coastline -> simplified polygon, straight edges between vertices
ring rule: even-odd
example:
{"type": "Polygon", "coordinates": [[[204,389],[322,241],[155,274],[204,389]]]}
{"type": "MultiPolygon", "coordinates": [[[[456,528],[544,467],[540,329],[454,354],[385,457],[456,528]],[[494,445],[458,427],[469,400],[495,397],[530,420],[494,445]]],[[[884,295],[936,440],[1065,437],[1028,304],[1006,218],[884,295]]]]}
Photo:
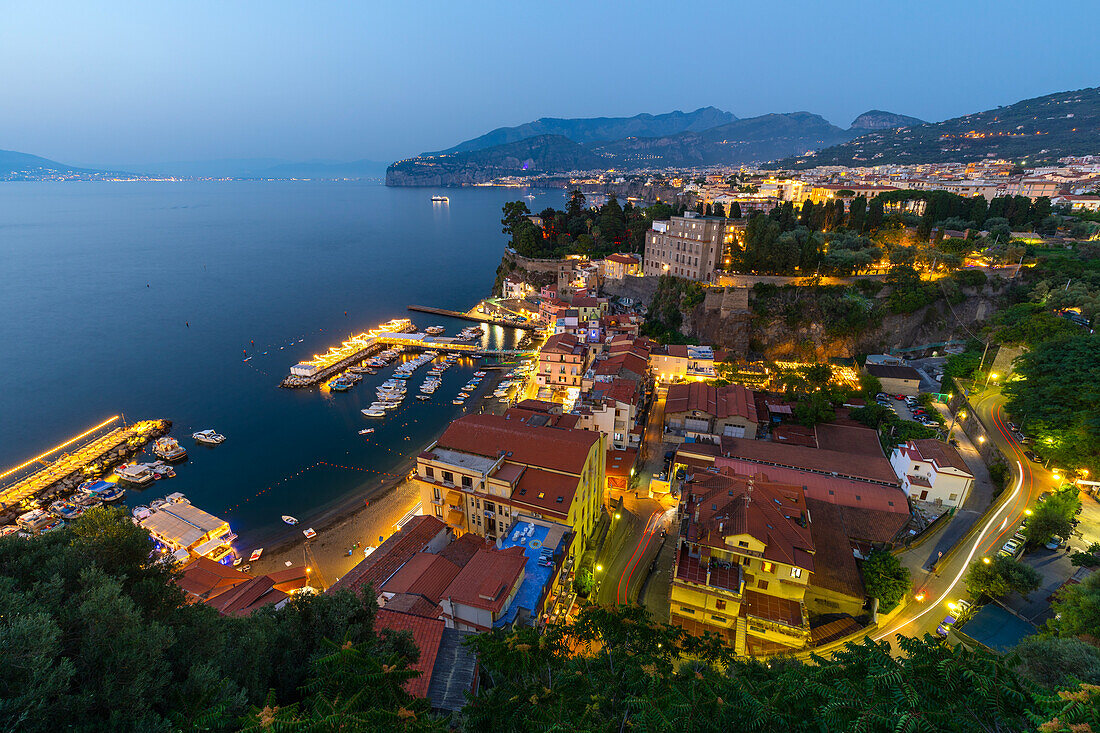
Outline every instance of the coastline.
{"type": "MultiPolygon", "coordinates": [[[[250,564],[249,572],[255,576],[282,570],[290,565],[305,565],[318,574],[313,580],[315,587],[326,589],[364,558],[363,548],[381,544],[379,537],[386,539],[397,530],[394,524],[417,506],[419,493],[415,483],[408,479],[408,474],[415,466],[420,448],[406,456],[395,468],[398,478],[392,478],[376,486],[353,494],[324,510],[308,524],[300,524],[279,533],[274,542],[264,546],[264,554],[256,561],[248,564],[247,559],[254,548],[241,549],[245,560],[239,570],[250,564]],[[307,540],[301,532],[311,526],[318,534],[313,540],[307,540]]],[[[479,409],[470,410],[466,414],[502,414],[512,403],[505,404],[490,395],[507,372],[495,369],[481,386],[479,409]]],[[[437,436],[446,429],[448,423],[440,426],[437,436]]],[[[522,399],[524,395],[518,395],[513,399],[522,399]]]]}

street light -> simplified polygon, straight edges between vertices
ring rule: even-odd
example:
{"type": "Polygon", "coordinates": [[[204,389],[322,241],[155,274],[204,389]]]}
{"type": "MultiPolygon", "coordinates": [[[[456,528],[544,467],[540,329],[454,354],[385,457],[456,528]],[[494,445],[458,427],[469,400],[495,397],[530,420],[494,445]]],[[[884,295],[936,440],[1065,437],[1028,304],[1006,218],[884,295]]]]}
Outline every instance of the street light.
{"type": "Polygon", "coordinates": [[[600,564],[597,564],[596,567],[596,571],[598,572],[602,572],[603,568],[604,567],[600,564]]]}
{"type": "Polygon", "coordinates": [[[988,564],[992,563],[989,557],[983,557],[982,559],[983,563],[988,564]]]}

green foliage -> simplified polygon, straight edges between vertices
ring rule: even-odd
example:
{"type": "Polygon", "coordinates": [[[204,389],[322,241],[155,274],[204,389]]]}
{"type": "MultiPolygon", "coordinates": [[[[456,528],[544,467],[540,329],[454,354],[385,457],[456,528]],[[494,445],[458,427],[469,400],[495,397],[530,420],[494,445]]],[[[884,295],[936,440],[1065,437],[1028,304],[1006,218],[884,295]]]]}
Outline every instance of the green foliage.
{"type": "Polygon", "coordinates": [[[949,377],[968,380],[973,378],[981,362],[982,355],[982,351],[967,351],[960,354],[955,354],[949,355],[946,359],[944,369],[944,375],[949,377]]]}
{"type": "Polygon", "coordinates": [[[1080,327],[1068,320],[1050,313],[1042,305],[1035,303],[1019,303],[999,311],[994,320],[995,335],[993,340],[1010,344],[1033,345],[1041,342],[1055,339],[1061,336],[1073,336],[1080,333],[1080,327]]]}
{"type": "Polygon", "coordinates": [[[502,231],[511,237],[509,245],[520,254],[532,258],[560,258],[570,254],[579,254],[596,257],[622,251],[639,252],[644,248],[645,233],[650,227],[654,218],[667,218],[673,211],[667,204],[658,204],[648,209],[636,208],[629,204],[623,208],[613,196],[604,206],[597,209],[588,207],[586,198],[578,189],[571,193],[565,211],[548,208],[540,212],[541,227],[530,221],[527,206],[523,201],[508,202],[503,205],[502,231]]]}
{"type": "Polygon", "coordinates": [[[1007,465],[1002,462],[998,462],[989,466],[989,471],[991,480],[998,495],[1007,485],[1008,480],[1011,475],[1010,471],[1007,465]]]}
{"type": "Polygon", "coordinates": [[[896,556],[886,551],[876,550],[862,564],[862,573],[866,592],[869,597],[878,599],[880,612],[889,612],[910,592],[912,585],[909,569],[902,565],[896,556]]]}
{"type": "Polygon", "coordinates": [[[1008,410],[1037,441],[1043,453],[1061,465],[1075,468],[1083,466],[1092,471],[1100,469],[1100,414],[1096,407],[1100,402],[1100,337],[1093,335],[1080,335],[1039,344],[1016,360],[1014,377],[1004,385],[1003,392],[1008,398],[1008,410]]]}
{"type": "Polygon", "coordinates": [[[574,589],[580,595],[587,598],[592,592],[594,585],[592,570],[586,567],[581,567],[578,571],[574,580],[574,589]]]}
{"type": "Polygon", "coordinates": [[[1047,635],[1033,635],[1024,638],[1013,650],[1021,661],[1018,672],[1045,688],[1052,689],[1071,685],[1077,682],[1100,683],[1100,649],[1074,638],[1060,638],[1047,635]]]}
{"type": "Polygon", "coordinates": [[[251,704],[259,703],[272,688],[283,702],[296,700],[311,661],[322,654],[324,638],[348,638],[357,644],[373,643],[374,600],[347,593],[297,597],[278,611],[268,606],[246,617],[222,617],[204,604],[189,604],[173,580],[173,567],[155,559],[150,538],[120,509],[93,508],[68,528],[31,539],[0,537],[0,728],[33,731],[72,728],[87,730],[152,731],[199,728],[224,730],[251,704]]]}
{"type": "Polygon", "coordinates": [[[1000,598],[1011,592],[1016,592],[1025,596],[1039,587],[1041,580],[1039,572],[1030,566],[1022,563],[1011,557],[998,555],[986,563],[984,559],[973,562],[968,569],[964,579],[969,594],[974,598],[986,597],[991,598],[1000,598]]]}
{"type": "Polygon", "coordinates": [[[799,423],[807,427],[812,427],[819,423],[831,422],[835,417],[835,409],[826,394],[815,392],[799,400],[795,405],[793,411],[794,419],[799,423]]]}
{"type": "Polygon", "coordinates": [[[642,329],[643,334],[663,343],[688,343],[687,339],[680,331],[684,313],[689,313],[702,303],[705,297],[705,291],[699,283],[669,275],[663,275],[659,277],[657,290],[649,306],[642,329]]]}
{"type": "Polygon", "coordinates": [[[1044,545],[1054,536],[1068,537],[1072,530],[1072,521],[1081,504],[1076,486],[1068,485],[1055,492],[1045,501],[1034,506],[1025,530],[1028,546],[1034,548],[1044,545]]]}
{"type": "Polygon", "coordinates": [[[1090,568],[1100,566],[1100,542],[1095,542],[1083,551],[1076,551],[1071,556],[1071,564],[1074,566],[1090,568]]]}
{"type": "Polygon", "coordinates": [[[935,301],[937,297],[937,289],[933,284],[922,281],[916,270],[906,264],[892,267],[884,282],[893,289],[887,298],[887,305],[892,312],[899,313],[911,313],[935,301]]]}
{"type": "Polygon", "coordinates": [[[859,376],[860,390],[863,397],[869,399],[874,399],[877,394],[881,393],[883,389],[881,381],[876,377],[870,374],[864,372],[860,372],[859,376]]]}
{"type": "Polygon", "coordinates": [[[1083,582],[1063,588],[1052,603],[1052,611],[1056,615],[1047,622],[1046,630],[1060,637],[1079,637],[1095,645],[1100,645],[1100,572],[1092,572],[1083,582]]]}

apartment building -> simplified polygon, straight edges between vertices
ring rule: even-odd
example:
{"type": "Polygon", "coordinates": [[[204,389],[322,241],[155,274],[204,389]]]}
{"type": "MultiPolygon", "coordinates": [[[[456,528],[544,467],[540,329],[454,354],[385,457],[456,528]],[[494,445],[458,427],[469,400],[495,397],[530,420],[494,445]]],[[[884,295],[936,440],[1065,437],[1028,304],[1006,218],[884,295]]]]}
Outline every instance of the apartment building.
{"type": "Polygon", "coordinates": [[[775,483],[725,470],[718,472],[701,472],[684,485],[680,508],[680,527],[675,565],[670,591],[670,621],[693,633],[712,632],[732,644],[738,654],[765,655],[807,647],[810,639],[809,615],[803,600],[815,566],[809,514],[801,486],[775,483]]]}
{"type": "Polygon", "coordinates": [[[516,516],[525,514],[566,525],[574,530],[577,537],[569,552],[582,553],[598,517],[605,481],[606,441],[600,432],[540,425],[517,416],[467,415],[453,422],[435,443],[418,455],[415,479],[426,512],[446,523],[457,535],[471,533],[491,539],[502,538],[516,516]]]}
{"type": "Polygon", "coordinates": [[[959,452],[952,446],[934,439],[908,440],[894,448],[890,460],[906,494],[916,500],[950,506],[959,506],[964,503],[974,483],[974,477],[959,452]]]}
{"type": "Polygon", "coordinates": [[[650,357],[651,366],[656,379],[665,384],[681,381],[713,380],[717,378],[716,366],[726,359],[726,352],[721,350],[715,351],[711,346],[697,345],[664,345],[653,348],[650,357]]]}
{"type": "Polygon", "coordinates": [[[622,253],[616,253],[608,256],[603,260],[604,275],[607,279],[622,280],[629,276],[635,276],[641,274],[641,263],[639,258],[634,255],[622,253]]]}
{"type": "Polygon", "coordinates": [[[656,221],[646,235],[643,274],[647,276],[671,275],[701,282],[714,281],[727,246],[735,241],[738,231],[744,227],[739,221],[718,217],[703,217],[687,211],[683,216],[675,216],[666,221],[656,221]]]}
{"type": "Polygon", "coordinates": [[[616,450],[640,447],[644,429],[635,424],[638,416],[640,397],[637,381],[623,378],[616,378],[609,382],[604,381],[594,382],[591,388],[574,408],[574,412],[578,417],[577,428],[602,432],[609,448],[616,450]]]}
{"type": "Polygon", "coordinates": [[[589,355],[588,349],[575,335],[568,333],[559,333],[548,338],[539,352],[539,361],[536,382],[541,387],[549,387],[552,391],[573,388],[580,389],[582,379],[588,367],[589,355]]]}

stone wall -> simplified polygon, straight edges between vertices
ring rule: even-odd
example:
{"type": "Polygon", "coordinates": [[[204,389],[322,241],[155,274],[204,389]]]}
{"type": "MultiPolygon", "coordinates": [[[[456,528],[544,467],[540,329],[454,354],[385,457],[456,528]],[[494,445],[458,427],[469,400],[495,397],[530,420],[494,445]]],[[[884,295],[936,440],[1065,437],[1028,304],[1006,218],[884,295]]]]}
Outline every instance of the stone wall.
{"type": "Polygon", "coordinates": [[[865,275],[846,277],[823,276],[814,281],[813,277],[756,275],[731,273],[720,273],[718,277],[718,286],[726,287],[750,288],[759,283],[778,285],[844,285],[851,284],[859,280],[884,280],[885,274],[865,275]]]}

